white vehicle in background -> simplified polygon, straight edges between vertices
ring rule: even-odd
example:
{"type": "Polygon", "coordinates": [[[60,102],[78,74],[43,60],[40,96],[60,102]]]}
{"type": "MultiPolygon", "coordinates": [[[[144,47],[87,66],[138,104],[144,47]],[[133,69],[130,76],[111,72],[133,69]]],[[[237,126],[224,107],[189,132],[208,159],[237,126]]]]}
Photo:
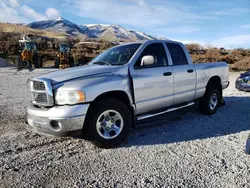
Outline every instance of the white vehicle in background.
{"type": "Polygon", "coordinates": [[[193,105],[195,101],[199,101],[200,111],[204,114],[210,115],[215,113],[219,104],[223,102],[222,91],[229,86],[229,71],[228,66],[225,62],[215,63],[193,64],[189,54],[187,50],[183,44],[175,41],[157,40],[153,40],[142,43],[133,43],[120,45],[112,48],[104,52],[95,58],[86,66],[71,68],[54,72],[35,78],[31,82],[32,101],[29,105],[27,113],[28,115],[28,127],[35,131],[60,136],[72,131],[80,130],[88,135],[90,139],[100,147],[111,148],[119,145],[128,135],[131,129],[137,121],[182,108],[193,105]]]}

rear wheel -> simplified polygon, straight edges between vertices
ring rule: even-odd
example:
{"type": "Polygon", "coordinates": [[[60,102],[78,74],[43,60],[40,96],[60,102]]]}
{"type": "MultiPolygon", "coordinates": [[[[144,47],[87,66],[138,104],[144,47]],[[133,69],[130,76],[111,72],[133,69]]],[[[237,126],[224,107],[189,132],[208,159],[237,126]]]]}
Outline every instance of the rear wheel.
{"type": "Polygon", "coordinates": [[[87,132],[87,138],[99,147],[104,148],[112,148],[117,146],[121,144],[127,137],[132,127],[132,116],[127,106],[121,102],[115,99],[104,99],[97,102],[92,105],[89,110],[84,127],[83,131],[85,131],[84,134],[87,132]]]}
{"type": "Polygon", "coordinates": [[[35,68],[40,68],[40,66],[38,60],[37,54],[34,54],[34,55],[33,59],[35,68]]]}
{"type": "Polygon", "coordinates": [[[74,67],[74,58],[71,56],[70,55],[69,60],[70,67],[74,67]]]}
{"type": "Polygon", "coordinates": [[[208,86],[204,95],[200,100],[199,102],[199,106],[201,113],[205,114],[206,115],[210,115],[216,113],[217,109],[218,106],[221,100],[220,91],[219,87],[208,86]]]}
{"type": "Polygon", "coordinates": [[[59,68],[59,64],[60,60],[59,57],[55,62],[55,68],[59,68]]]}

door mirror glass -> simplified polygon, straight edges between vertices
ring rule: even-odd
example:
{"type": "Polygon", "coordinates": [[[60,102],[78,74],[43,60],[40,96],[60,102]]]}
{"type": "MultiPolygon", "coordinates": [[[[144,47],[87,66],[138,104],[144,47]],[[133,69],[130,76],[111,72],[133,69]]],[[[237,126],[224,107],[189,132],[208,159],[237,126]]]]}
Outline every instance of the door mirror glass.
{"type": "Polygon", "coordinates": [[[141,60],[141,66],[148,66],[154,64],[154,57],[151,55],[145,55],[147,56],[143,56],[143,58],[141,60]]]}

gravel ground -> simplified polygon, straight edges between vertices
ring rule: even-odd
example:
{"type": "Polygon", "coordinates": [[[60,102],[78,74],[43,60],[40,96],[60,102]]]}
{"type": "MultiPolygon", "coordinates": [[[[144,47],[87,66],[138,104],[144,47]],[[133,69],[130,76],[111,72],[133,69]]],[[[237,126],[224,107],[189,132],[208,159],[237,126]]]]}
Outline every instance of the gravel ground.
{"type": "Polygon", "coordinates": [[[118,148],[107,150],[97,148],[83,139],[48,137],[29,132],[24,129],[26,107],[30,97],[28,79],[44,72],[55,71],[51,69],[41,69],[32,71],[26,70],[18,71],[14,68],[0,68],[0,187],[100,187],[228,187],[250,187],[250,157],[244,153],[246,139],[250,129],[249,119],[250,93],[241,92],[234,89],[234,83],[239,73],[230,73],[230,87],[225,90],[224,94],[227,105],[218,109],[217,115],[209,116],[203,116],[198,111],[197,106],[170,113],[140,122],[129,137],[128,141],[118,148]]]}

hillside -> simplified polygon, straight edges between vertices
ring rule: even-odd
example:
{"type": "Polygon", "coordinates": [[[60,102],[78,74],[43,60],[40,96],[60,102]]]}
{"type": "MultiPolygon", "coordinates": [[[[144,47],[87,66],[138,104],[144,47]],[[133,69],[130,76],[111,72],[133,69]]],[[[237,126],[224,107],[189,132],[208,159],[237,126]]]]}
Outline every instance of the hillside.
{"type": "Polygon", "coordinates": [[[20,35],[27,34],[32,34],[46,37],[51,38],[55,38],[62,39],[68,36],[62,33],[52,32],[48,31],[40,30],[33,29],[20,24],[1,23],[0,24],[0,32],[11,33],[22,34],[20,35]]]}

